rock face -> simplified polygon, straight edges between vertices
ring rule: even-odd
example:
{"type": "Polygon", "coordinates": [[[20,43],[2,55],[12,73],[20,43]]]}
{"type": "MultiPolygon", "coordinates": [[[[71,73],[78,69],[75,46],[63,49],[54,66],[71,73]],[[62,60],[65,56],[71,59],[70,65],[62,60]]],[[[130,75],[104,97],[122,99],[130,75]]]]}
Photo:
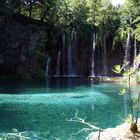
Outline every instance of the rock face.
{"type": "MultiPolygon", "coordinates": [[[[100,136],[100,140],[140,140],[140,133],[135,134],[135,135],[131,133],[129,129],[130,129],[130,124],[126,123],[125,123],[121,125],[120,125],[115,128],[110,128],[106,129],[102,132],[101,132],[100,136]]],[[[92,134],[91,132],[87,138],[87,140],[98,140],[98,136],[99,132],[93,132],[92,134]]]]}
{"type": "Polygon", "coordinates": [[[3,14],[7,22],[4,23],[4,25],[0,23],[0,32],[1,30],[0,39],[0,79],[10,78],[10,76],[14,76],[23,80],[34,78],[39,78],[39,76],[44,77],[45,73],[44,74],[47,56],[46,58],[46,54],[47,55],[45,50],[46,44],[46,33],[43,28],[42,30],[36,23],[31,23],[34,21],[28,21],[24,20],[28,18],[24,17],[23,18],[25,19],[20,19],[25,22],[22,22],[18,19],[23,17],[21,15],[17,20],[15,17],[17,15],[13,15],[14,17],[3,14]]]}
{"type": "MultiPolygon", "coordinates": [[[[124,49],[122,45],[120,44],[116,45],[113,49],[113,38],[111,34],[102,41],[103,40],[97,41],[96,42],[94,37],[93,39],[93,34],[91,31],[85,32],[75,31],[75,33],[73,36],[73,31],[69,31],[69,33],[65,34],[67,33],[60,34],[59,38],[52,47],[52,45],[46,45],[51,58],[51,63],[49,73],[49,75],[55,75],[57,67],[58,60],[57,60],[59,53],[61,51],[59,72],[60,72],[59,76],[73,76],[71,75],[80,76],[115,76],[115,73],[112,72],[112,67],[117,64],[123,64],[124,56],[124,49]]],[[[133,50],[131,56],[133,62],[133,50]]]]}
{"type": "MultiPolygon", "coordinates": [[[[23,17],[21,15],[16,18],[11,18],[5,15],[5,19],[8,21],[3,24],[0,24],[1,33],[0,36],[0,77],[12,75],[18,76],[22,79],[38,79],[44,77],[45,79],[45,73],[47,67],[48,70],[47,75],[56,76],[81,76],[85,77],[90,76],[116,76],[112,71],[112,67],[116,64],[122,64],[125,56],[123,55],[127,54],[130,56],[131,64],[133,63],[133,59],[137,54],[133,52],[139,52],[139,47],[135,48],[133,47],[133,43],[131,44],[130,53],[131,54],[125,53],[125,46],[123,46],[118,42],[114,47],[113,42],[113,34],[109,33],[105,36],[98,39],[92,29],[86,29],[86,28],[79,30],[74,27],[68,31],[60,30],[53,32],[53,30],[47,27],[46,28],[46,24],[42,27],[38,25],[37,21],[31,21],[26,17],[22,20],[23,17]],[[46,66],[48,58],[50,60],[49,67],[46,66]],[[24,21],[23,24],[21,21],[24,21]]],[[[96,35],[98,34],[96,31],[96,35]]]]}

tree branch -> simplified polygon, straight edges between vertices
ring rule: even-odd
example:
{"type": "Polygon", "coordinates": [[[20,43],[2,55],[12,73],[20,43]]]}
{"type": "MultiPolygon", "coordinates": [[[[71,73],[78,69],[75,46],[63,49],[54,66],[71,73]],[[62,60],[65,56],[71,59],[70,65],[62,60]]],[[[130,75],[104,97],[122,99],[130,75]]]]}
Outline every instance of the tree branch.
{"type": "MultiPolygon", "coordinates": [[[[68,119],[66,120],[70,122],[75,122],[80,123],[86,125],[91,129],[89,130],[99,130],[97,131],[102,130],[104,130],[100,128],[95,126],[96,125],[93,125],[85,121],[86,118],[82,118],[78,117],[78,111],[77,111],[74,118],[68,119]]],[[[88,128],[83,128],[86,129],[88,128]]]]}

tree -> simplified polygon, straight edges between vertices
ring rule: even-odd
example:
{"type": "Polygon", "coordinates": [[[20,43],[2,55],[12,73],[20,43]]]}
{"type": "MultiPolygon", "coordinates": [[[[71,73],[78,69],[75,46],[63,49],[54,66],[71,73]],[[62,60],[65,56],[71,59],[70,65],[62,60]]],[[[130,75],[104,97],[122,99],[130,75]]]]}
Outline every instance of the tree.
{"type": "Polygon", "coordinates": [[[137,98],[132,98],[131,91],[131,82],[132,78],[136,76],[136,75],[139,70],[139,64],[140,64],[138,60],[139,60],[140,56],[138,55],[135,60],[135,64],[134,67],[130,67],[130,64],[128,68],[127,66],[127,70],[124,66],[122,67],[119,65],[114,66],[113,70],[115,73],[122,74],[126,79],[127,77],[127,81],[128,87],[127,89],[121,89],[121,94],[123,94],[128,93],[130,106],[131,111],[131,115],[132,119],[131,120],[130,129],[132,133],[137,133],[138,131],[138,118],[139,114],[140,98],[140,91],[138,94],[137,98]],[[136,111],[134,108],[135,105],[136,111]]]}

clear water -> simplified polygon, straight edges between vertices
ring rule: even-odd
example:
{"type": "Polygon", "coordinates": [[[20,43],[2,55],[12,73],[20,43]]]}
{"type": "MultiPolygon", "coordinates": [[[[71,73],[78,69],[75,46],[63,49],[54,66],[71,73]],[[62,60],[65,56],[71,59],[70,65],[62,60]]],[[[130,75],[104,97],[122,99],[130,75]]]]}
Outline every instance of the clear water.
{"type": "Polygon", "coordinates": [[[88,133],[83,133],[76,135],[74,134],[81,129],[87,126],[73,122],[69,122],[65,120],[75,117],[74,116],[77,110],[78,112],[78,116],[82,118],[87,117],[86,121],[91,122],[97,126],[102,128],[115,127],[123,122],[128,113],[128,103],[126,95],[122,96],[118,95],[119,92],[122,87],[120,84],[94,83],[85,79],[78,79],[74,78],[70,79],[62,79],[50,79],[45,82],[39,83],[17,83],[1,84],[0,89],[0,132],[10,132],[12,128],[16,128],[20,131],[30,130],[36,132],[40,136],[42,140],[52,140],[56,137],[62,140],[85,140],[88,133]]]}

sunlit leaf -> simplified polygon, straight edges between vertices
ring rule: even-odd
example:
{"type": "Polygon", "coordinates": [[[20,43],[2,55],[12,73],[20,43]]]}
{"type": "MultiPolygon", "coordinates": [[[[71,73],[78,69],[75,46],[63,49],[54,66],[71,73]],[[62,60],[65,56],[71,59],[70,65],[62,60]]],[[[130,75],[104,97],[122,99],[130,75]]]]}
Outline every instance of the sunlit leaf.
{"type": "Polygon", "coordinates": [[[121,88],[119,95],[123,95],[127,92],[125,88],[123,88],[122,90],[121,88]]]}
{"type": "Polygon", "coordinates": [[[118,74],[120,74],[122,70],[121,65],[115,65],[112,69],[112,71],[118,74]]]}

